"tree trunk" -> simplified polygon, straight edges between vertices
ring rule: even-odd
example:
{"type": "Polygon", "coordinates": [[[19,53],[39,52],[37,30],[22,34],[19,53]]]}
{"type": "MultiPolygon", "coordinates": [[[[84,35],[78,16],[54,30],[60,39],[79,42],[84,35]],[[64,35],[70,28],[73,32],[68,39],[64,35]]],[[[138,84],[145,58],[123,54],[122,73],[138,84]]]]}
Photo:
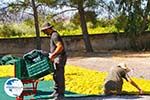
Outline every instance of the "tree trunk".
{"type": "Polygon", "coordinates": [[[85,45],[87,53],[88,52],[93,52],[93,50],[90,40],[88,33],[87,27],[84,14],[84,9],[82,5],[79,5],[78,12],[79,10],[80,19],[83,36],[83,38],[85,45]]]}
{"type": "Polygon", "coordinates": [[[36,37],[36,43],[37,47],[36,47],[39,51],[41,48],[41,42],[40,37],[39,26],[38,17],[37,8],[35,4],[35,0],[32,0],[32,6],[34,14],[34,21],[35,25],[36,37]]]}

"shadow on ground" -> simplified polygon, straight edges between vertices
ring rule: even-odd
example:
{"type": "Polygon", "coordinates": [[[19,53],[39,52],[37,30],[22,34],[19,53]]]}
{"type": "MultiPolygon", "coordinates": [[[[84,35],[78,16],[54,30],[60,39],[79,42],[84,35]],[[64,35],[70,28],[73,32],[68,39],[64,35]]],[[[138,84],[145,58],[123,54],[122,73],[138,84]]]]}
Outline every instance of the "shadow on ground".
{"type": "MultiPolygon", "coordinates": [[[[96,100],[109,99],[107,100],[112,99],[110,100],[115,99],[144,99],[143,96],[150,96],[150,91],[145,91],[143,95],[138,95],[138,92],[123,92],[123,94],[119,95],[84,95],[72,92],[66,91],[65,94],[65,100],[96,100]]],[[[34,100],[40,100],[38,99],[43,100],[52,100],[52,96],[51,98],[50,95],[52,92],[52,91],[49,92],[38,90],[36,95],[34,95],[34,100]]]]}
{"type": "MultiPolygon", "coordinates": [[[[49,95],[52,94],[52,91],[47,91],[37,90],[37,94],[36,94],[31,98],[34,98],[34,100],[40,100],[38,99],[43,100],[51,99],[54,98],[49,95]]],[[[74,98],[74,99],[77,98],[82,98],[86,97],[86,95],[78,94],[73,92],[65,91],[65,98],[69,98],[67,99],[71,98],[69,99],[74,98]]]]}
{"type": "MultiPolygon", "coordinates": [[[[140,93],[132,91],[130,92],[124,91],[122,91],[124,92],[120,95],[138,95],[140,93]]],[[[150,91],[143,91],[143,94],[140,95],[150,95],[150,91]]]]}

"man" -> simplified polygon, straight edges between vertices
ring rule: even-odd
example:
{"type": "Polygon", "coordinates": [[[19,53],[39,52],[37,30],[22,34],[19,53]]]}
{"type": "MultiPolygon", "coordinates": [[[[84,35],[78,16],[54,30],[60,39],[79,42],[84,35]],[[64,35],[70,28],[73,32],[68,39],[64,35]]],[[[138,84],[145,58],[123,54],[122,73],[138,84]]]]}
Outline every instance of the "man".
{"type": "Polygon", "coordinates": [[[49,37],[50,35],[50,53],[49,57],[50,59],[53,63],[55,68],[54,72],[53,77],[55,84],[54,91],[51,96],[54,96],[52,97],[56,98],[56,100],[62,100],[64,98],[65,86],[64,68],[64,67],[66,63],[67,58],[64,46],[64,44],[61,37],[60,36],[57,31],[54,30],[53,26],[49,23],[45,23],[42,28],[41,31],[48,35],[49,37]]]}
{"type": "Polygon", "coordinates": [[[112,67],[105,81],[104,88],[104,94],[108,95],[111,94],[121,94],[123,82],[123,78],[132,85],[136,88],[138,89],[139,93],[140,94],[144,93],[143,92],[137,84],[130,78],[128,74],[127,73],[131,70],[125,65],[127,64],[122,63],[121,62],[118,66],[112,67]]]}

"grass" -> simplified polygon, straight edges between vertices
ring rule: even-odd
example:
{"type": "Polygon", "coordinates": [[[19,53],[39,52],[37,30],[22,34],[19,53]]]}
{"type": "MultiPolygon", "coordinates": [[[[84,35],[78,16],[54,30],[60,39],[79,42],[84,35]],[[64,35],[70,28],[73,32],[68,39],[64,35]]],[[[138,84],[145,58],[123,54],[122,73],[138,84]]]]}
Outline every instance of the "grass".
{"type": "MultiPolygon", "coordinates": [[[[65,74],[66,90],[69,91],[81,94],[92,95],[98,95],[103,93],[103,86],[104,80],[107,75],[107,73],[105,72],[100,72],[83,68],[82,68],[78,66],[66,65],[65,70],[65,74]]],[[[145,94],[150,94],[150,80],[143,79],[139,78],[132,78],[144,91],[145,94]]],[[[9,77],[14,75],[14,67],[11,65],[7,65],[9,66],[0,66],[0,77],[9,77]]],[[[124,82],[123,89],[124,93],[133,94],[137,94],[138,92],[136,88],[135,88],[131,85],[125,81],[124,82]]],[[[52,80],[52,76],[50,75],[48,75],[44,77],[44,80],[52,80]]]]}

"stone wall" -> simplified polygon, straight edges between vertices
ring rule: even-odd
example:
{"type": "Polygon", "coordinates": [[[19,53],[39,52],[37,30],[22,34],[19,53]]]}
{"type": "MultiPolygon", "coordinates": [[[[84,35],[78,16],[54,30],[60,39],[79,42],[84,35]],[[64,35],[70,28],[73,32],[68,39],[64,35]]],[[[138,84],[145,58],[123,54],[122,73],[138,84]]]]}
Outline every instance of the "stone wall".
{"type": "MultiPolygon", "coordinates": [[[[130,49],[131,47],[129,40],[129,39],[124,36],[124,34],[123,34],[118,37],[117,38],[115,34],[99,34],[95,35],[90,35],[90,38],[94,51],[109,50],[123,50],[130,49]]],[[[14,38],[10,39],[0,39],[0,55],[12,54],[16,55],[20,55],[28,52],[34,49],[36,49],[36,38],[14,38]]],[[[83,39],[82,34],[80,37],[80,35],[78,36],[65,36],[64,35],[63,40],[65,43],[66,50],[69,52],[76,51],[85,51],[85,48],[83,39]]],[[[137,42],[137,45],[142,46],[146,48],[150,48],[150,34],[148,33],[146,33],[146,34],[140,37],[137,42]]],[[[47,37],[41,37],[41,44],[42,50],[47,51],[49,51],[49,38],[47,37]]]]}

